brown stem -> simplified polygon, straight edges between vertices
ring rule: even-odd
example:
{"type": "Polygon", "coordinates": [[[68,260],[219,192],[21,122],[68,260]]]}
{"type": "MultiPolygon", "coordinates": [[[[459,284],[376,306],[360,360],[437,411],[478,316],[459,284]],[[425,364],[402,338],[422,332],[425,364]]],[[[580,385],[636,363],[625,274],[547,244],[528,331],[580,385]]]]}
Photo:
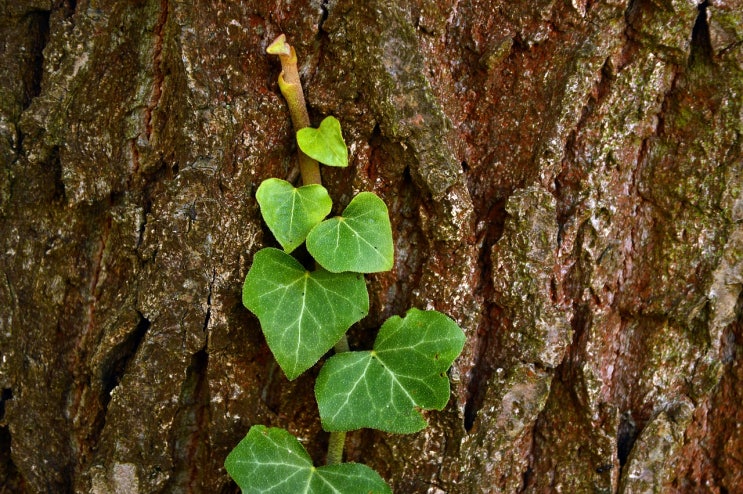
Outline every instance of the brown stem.
{"type": "MultiPolygon", "coordinates": [[[[285,35],[281,34],[267,49],[268,54],[278,55],[282,65],[282,71],[279,76],[278,81],[281,92],[288,104],[295,133],[303,128],[308,127],[310,123],[305,100],[298,72],[296,52],[286,41],[285,35]]],[[[322,184],[318,161],[311,158],[298,149],[299,165],[303,185],[322,184]]]]}

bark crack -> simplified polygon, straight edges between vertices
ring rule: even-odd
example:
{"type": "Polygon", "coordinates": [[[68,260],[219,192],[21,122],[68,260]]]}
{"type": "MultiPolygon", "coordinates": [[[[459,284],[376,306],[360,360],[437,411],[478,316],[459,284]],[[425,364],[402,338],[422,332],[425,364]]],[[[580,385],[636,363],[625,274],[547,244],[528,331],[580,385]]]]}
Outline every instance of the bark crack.
{"type": "Polygon", "coordinates": [[[214,285],[216,278],[216,268],[212,268],[212,275],[208,285],[207,306],[204,323],[202,329],[205,334],[208,334],[209,324],[211,317],[212,301],[212,297],[214,285]]]}
{"type": "MultiPolygon", "coordinates": [[[[12,438],[8,425],[0,426],[0,494],[19,492],[24,492],[25,482],[14,462],[11,456],[11,448],[12,438]]],[[[3,390],[3,399],[0,403],[4,402],[7,390],[3,390]]]]}
{"type": "Polygon", "coordinates": [[[635,422],[630,412],[625,412],[622,416],[617,431],[617,455],[620,467],[619,477],[621,478],[622,468],[626,465],[628,458],[638,434],[638,430],[635,422]]]}
{"type": "Polygon", "coordinates": [[[5,411],[5,402],[11,400],[13,396],[12,388],[3,388],[0,394],[0,424],[3,424],[4,417],[5,411]]]}
{"type": "Polygon", "coordinates": [[[150,327],[151,323],[144,315],[137,311],[139,320],[133,331],[119,344],[112,348],[109,354],[112,358],[103,366],[102,379],[106,406],[110,400],[110,394],[120,383],[122,378],[125,374],[130,362],[137,352],[147,332],[150,327]]]}
{"type": "Polygon", "coordinates": [[[709,5],[709,0],[706,0],[697,6],[698,14],[692,29],[691,38],[691,42],[688,65],[691,66],[698,60],[711,60],[713,57],[713,49],[710,34],[709,26],[707,20],[707,9],[709,5]]]}
{"type": "Polygon", "coordinates": [[[113,390],[119,385],[129,366],[131,361],[135,356],[151,325],[149,320],[137,310],[139,320],[133,331],[126,336],[122,342],[110,349],[107,360],[101,365],[101,392],[99,398],[101,408],[95,421],[90,444],[96,444],[105,426],[108,408],[113,390]]]}
{"type": "Polygon", "coordinates": [[[486,220],[481,223],[483,229],[479,234],[479,251],[478,264],[480,268],[479,284],[474,291],[482,298],[483,312],[480,324],[477,329],[477,338],[473,366],[469,373],[470,379],[467,385],[467,396],[464,406],[464,427],[467,432],[472,431],[479,411],[482,406],[487,388],[495,368],[495,358],[494,353],[497,325],[494,321],[499,321],[501,310],[493,300],[494,287],[493,282],[493,276],[492,251],[493,247],[501,237],[506,216],[506,200],[499,200],[490,207],[486,220]]]}
{"type": "Polygon", "coordinates": [[[318,24],[318,36],[322,32],[324,23],[327,19],[329,15],[330,6],[329,5],[329,0],[322,0],[320,4],[321,12],[322,13],[321,18],[318,24]]]}
{"type": "Polygon", "coordinates": [[[41,85],[43,77],[44,56],[43,52],[49,40],[50,22],[51,11],[45,10],[40,10],[29,13],[29,27],[31,44],[28,56],[28,61],[27,72],[24,77],[25,93],[23,101],[23,110],[27,109],[35,97],[41,93],[41,85]]]}

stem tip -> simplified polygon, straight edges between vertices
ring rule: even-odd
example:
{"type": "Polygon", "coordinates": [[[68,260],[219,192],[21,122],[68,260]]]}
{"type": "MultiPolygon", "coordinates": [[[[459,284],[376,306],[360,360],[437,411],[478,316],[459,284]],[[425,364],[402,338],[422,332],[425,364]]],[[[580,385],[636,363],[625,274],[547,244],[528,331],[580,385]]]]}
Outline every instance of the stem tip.
{"type": "Polygon", "coordinates": [[[281,34],[268,46],[266,50],[268,54],[277,55],[283,55],[287,56],[291,54],[290,45],[286,41],[285,34],[281,34]]]}

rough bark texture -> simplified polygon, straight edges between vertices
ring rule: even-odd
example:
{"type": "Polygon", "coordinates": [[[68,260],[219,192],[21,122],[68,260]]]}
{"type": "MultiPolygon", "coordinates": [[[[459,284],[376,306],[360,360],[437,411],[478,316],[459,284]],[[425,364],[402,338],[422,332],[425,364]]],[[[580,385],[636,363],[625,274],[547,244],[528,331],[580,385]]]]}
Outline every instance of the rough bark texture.
{"type": "Polygon", "coordinates": [[[0,265],[0,492],[235,492],[222,461],[253,423],[285,427],[298,436],[319,463],[328,437],[320,428],[312,392],[313,372],[289,383],[273,362],[256,321],[240,303],[240,287],[256,250],[274,242],[261,222],[253,194],[261,179],[288,176],[296,160],[289,116],[276,84],[278,65],[264,49],[282,31],[296,47],[313,120],[332,113],[342,122],[353,165],[347,170],[325,170],[324,179],[339,208],[360,190],[372,190],[387,200],[396,237],[396,267],[391,273],[368,276],[372,315],[349,333],[352,347],[367,347],[381,321],[412,306],[436,308],[454,317],[468,334],[465,350],[452,369],[452,400],[445,411],[428,414],[430,428],[409,437],[364,430],[350,434],[345,455],[379,470],[398,493],[565,492],[743,492],[743,352],[743,226],[742,171],[743,3],[739,0],[537,0],[526,2],[482,0],[314,0],[233,2],[145,0],[135,2],[0,0],[0,265]]]}

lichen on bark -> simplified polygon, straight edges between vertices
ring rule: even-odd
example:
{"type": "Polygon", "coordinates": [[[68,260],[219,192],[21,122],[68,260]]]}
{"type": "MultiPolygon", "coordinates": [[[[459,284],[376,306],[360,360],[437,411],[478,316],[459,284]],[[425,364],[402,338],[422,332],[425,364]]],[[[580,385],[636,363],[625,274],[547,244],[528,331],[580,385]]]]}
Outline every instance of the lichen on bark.
{"type": "Polygon", "coordinates": [[[559,280],[556,276],[557,263],[555,254],[558,248],[558,229],[554,196],[537,186],[517,191],[509,198],[506,208],[508,215],[501,238],[493,249],[493,277],[494,295],[503,309],[502,316],[509,321],[510,331],[498,340],[502,355],[508,355],[511,359],[534,363],[543,368],[554,369],[561,362],[571,338],[570,313],[559,302],[559,280]]]}
{"type": "Polygon", "coordinates": [[[335,9],[348,11],[346,15],[336,17],[323,25],[331,39],[349,38],[354,41],[344,51],[340,44],[335,48],[352,68],[357,91],[374,95],[367,102],[379,124],[383,135],[393,141],[410,147],[415,160],[411,169],[420,186],[425,189],[436,199],[441,198],[447,189],[460,180],[461,168],[447,146],[447,135],[451,126],[437,101],[425,76],[424,66],[413,25],[403,7],[393,2],[373,1],[351,6],[339,1],[335,9]]]}

